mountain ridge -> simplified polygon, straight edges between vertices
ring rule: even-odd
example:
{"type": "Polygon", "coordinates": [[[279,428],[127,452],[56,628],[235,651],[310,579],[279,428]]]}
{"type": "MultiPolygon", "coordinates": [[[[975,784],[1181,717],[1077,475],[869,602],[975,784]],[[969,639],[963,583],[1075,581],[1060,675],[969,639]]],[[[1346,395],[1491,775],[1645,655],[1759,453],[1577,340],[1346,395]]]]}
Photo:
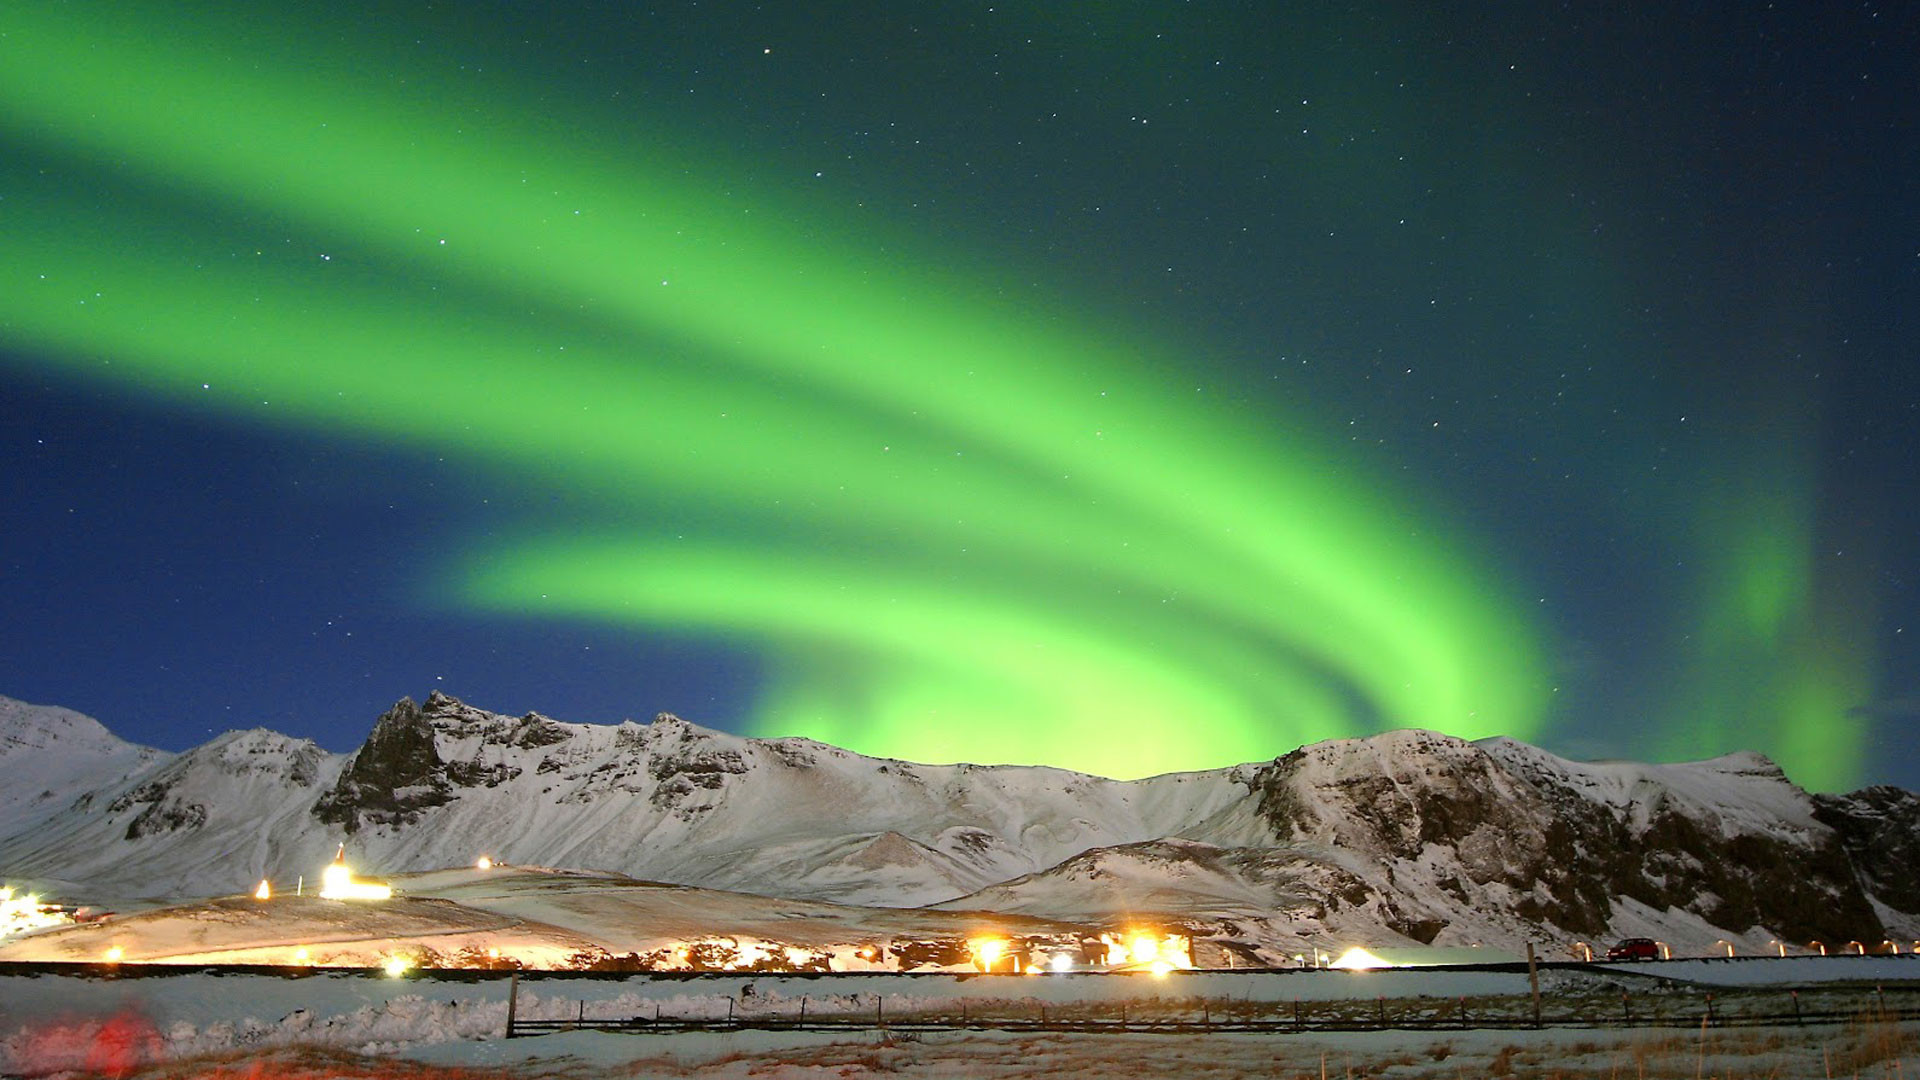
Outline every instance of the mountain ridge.
{"type": "Polygon", "coordinates": [[[593,725],[491,713],[436,692],[419,704],[404,698],[380,717],[360,749],[342,756],[268,731],[235,732],[86,787],[31,827],[0,836],[0,871],[74,881],[115,896],[200,895],[244,890],[257,880],[314,873],[342,840],[371,873],[392,873],[468,864],[481,853],[506,862],[610,870],[672,884],[871,906],[977,908],[1059,919],[1152,912],[1278,955],[1345,932],[1381,942],[1509,944],[1542,936],[1567,942],[1641,933],[1744,941],[1920,937],[1920,886],[1911,867],[1920,797],[1886,788],[1844,796],[1808,795],[1763,756],[1745,753],[1678,765],[1568,761],[1511,738],[1468,741],[1415,729],[1312,744],[1264,762],[1122,782],[1043,766],[929,765],[863,756],[807,739],[743,739],[661,713],[649,724],[593,725]]]}

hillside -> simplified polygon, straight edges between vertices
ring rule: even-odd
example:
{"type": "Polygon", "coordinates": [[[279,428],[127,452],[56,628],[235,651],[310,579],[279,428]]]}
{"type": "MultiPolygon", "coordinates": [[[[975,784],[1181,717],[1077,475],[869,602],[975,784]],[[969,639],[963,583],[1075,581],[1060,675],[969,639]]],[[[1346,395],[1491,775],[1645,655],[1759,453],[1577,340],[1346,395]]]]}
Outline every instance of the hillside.
{"type": "Polygon", "coordinates": [[[361,749],[343,756],[266,731],[231,732],[191,751],[120,772],[87,773],[45,800],[61,808],[0,841],[0,869],[9,875],[63,880],[102,896],[190,897],[242,892],[263,877],[285,882],[314,874],[343,840],[366,872],[393,875],[469,864],[481,853],[513,864],[611,871],[638,879],[782,898],[870,906],[985,910],[1082,923],[1155,916],[1277,957],[1344,934],[1382,943],[1573,943],[1641,933],[1676,941],[1861,940],[1920,937],[1910,855],[1919,799],[1882,789],[1847,796],[1808,796],[1767,760],[1747,753],[1689,764],[1575,763],[1507,738],[1474,743],[1419,730],[1313,744],[1269,762],[1122,782],[1041,767],[918,764],[865,757],[805,739],[741,739],[663,714],[649,724],[587,725],[490,713],[437,693],[418,705],[405,699],[379,718],[361,749]]]}

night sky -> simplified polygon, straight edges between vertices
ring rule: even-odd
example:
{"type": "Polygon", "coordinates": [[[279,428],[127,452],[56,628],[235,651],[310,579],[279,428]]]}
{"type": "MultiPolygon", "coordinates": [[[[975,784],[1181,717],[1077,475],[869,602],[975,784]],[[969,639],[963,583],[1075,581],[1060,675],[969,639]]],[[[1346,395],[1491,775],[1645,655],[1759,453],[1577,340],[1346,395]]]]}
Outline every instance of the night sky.
{"type": "Polygon", "coordinates": [[[486,708],[606,723],[665,711],[747,735],[807,734],[874,755],[1054,764],[1126,777],[1270,758],[1305,742],[1412,725],[1473,737],[1507,733],[1572,757],[1677,760],[1759,749],[1811,789],[1920,783],[1920,481],[1920,26],[1902,5],[1432,4],[740,4],[46,3],[0,15],[0,695],[83,710],[131,740],[181,750],[231,728],[266,726],[346,751],[396,698],[443,690],[486,708]]]}

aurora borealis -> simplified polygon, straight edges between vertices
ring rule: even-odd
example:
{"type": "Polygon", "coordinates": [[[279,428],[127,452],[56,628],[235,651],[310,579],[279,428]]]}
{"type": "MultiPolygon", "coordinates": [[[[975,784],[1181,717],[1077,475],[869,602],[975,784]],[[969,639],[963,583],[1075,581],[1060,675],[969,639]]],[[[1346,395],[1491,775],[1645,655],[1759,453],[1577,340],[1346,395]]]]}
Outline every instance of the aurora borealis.
{"type": "MultiPolygon", "coordinates": [[[[1521,737],[1567,754],[1673,758],[1759,748],[1815,788],[1909,775],[1910,762],[1872,760],[1910,721],[1913,516],[1899,452],[1912,448],[1916,383],[1892,318],[1916,276],[1812,179],[1790,213],[1792,175],[1672,217],[1815,122],[1834,73],[1807,71],[1793,112],[1697,145],[1668,111],[1616,146],[1602,57],[1613,36],[1516,21],[1470,39],[1397,7],[1297,25],[1251,9],[1173,16],[1126,6],[1068,17],[963,5],[796,16],[486,7],[486,19],[376,3],[316,15],[237,6],[182,19],[160,5],[42,5],[8,15],[1,47],[0,385],[21,402],[4,431],[27,479],[7,622],[55,628],[11,657],[0,693],[83,708],[134,739],[183,745],[209,723],[272,726],[344,749],[384,701],[441,686],[484,706],[606,721],[667,707],[703,724],[921,760],[1026,761],[1126,776],[1268,758],[1307,741],[1403,726],[1521,737]],[[1564,107],[1591,97],[1592,123],[1570,133],[1564,107]]],[[[1889,64],[1866,30],[1803,45],[1833,62],[1889,64]]],[[[1677,82],[1759,94],[1712,60],[1670,56],[1677,82]]]]}

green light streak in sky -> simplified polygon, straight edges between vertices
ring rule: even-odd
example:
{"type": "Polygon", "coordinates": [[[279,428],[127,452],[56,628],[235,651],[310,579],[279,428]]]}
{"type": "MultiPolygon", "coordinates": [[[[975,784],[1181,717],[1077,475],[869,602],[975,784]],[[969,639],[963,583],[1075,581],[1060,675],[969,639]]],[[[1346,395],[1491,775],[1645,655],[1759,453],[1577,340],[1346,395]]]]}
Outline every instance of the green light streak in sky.
{"type": "Polygon", "coordinates": [[[0,252],[7,340],[71,371],[261,420],[437,448],[571,484],[606,500],[612,521],[665,497],[675,500],[688,541],[524,538],[455,562],[452,593],[481,608],[617,620],[743,639],[770,653],[778,674],[756,726],[899,756],[1037,761],[1124,775],[1269,757],[1301,741],[1397,725],[1528,736],[1539,718],[1542,684],[1532,630],[1496,584],[1383,490],[1332,476],[1328,459],[1283,433],[1198,402],[1153,346],[1120,340],[1087,318],[1020,312],[995,296],[991,279],[932,274],[874,254],[912,241],[877,241],[770,199],[721,198],[675,161],[589,152],[490,101],[483,131],[369,83],[285,73],[353,70],[335,56],[302,67],[234,62],[235,42],[177,40],[170,18],[120,7],[16,12],[0,45],[0,130],[45,152],[94,162],[113,199],[53,192],[0,252]],[[300,264],[258,255],[249,215],[287,220],[312,254],[300,264]],[[751,544],[720,539],[741,520],[755,523],[751,544]],[[207,209],[199,225],[181,224],[181,205],[207,209]]]}
{"type": "MultiPolygon", "coordinates": [[[[1691,615],[1673,648],[1681,663],[1660,724],[1663,755],[1674,759],[1720,754],[1732,748],[1763,746],[1787,766],[1794,781],[1814,790],[1843,790],[1858,778],[1866,723],[1854,709],[1872,698],[1871,645],[1873,590],[1869,584],[1823,574],[1813,501],[1816,485],[1808,473],[1810,430],[1779,415],[1790,400],[1780,395],[1740,416],[1740,422],[1769,434],[1768,446],[1747,449],[1749,473],[1743,479],[1719,481],[1694,509],[1698,546],[1717,555],[1695,571],[1698,593],[1680,606],[1691,615]]],[[[1722,468],[1723,477],[1740,476],[1731,466],[1722,468]]]]}

